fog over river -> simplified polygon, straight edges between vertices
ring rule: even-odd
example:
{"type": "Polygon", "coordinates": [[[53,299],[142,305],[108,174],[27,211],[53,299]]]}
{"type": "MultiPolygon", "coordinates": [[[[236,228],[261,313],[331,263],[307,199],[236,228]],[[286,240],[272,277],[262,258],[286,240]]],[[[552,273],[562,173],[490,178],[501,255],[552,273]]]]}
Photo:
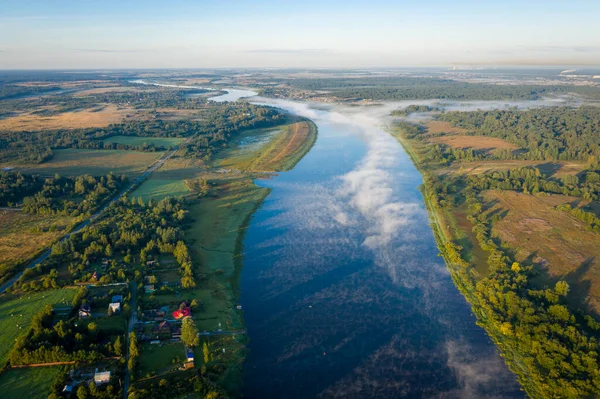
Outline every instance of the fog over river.
{"type": "MultiPolygon", "coordinates": [[[[417,102],[398,103],[367,107],[318,106],[288,101],[254,98],[253,102],[273,105],[313,120],[319,128],[319,139],[307,156],[291,171],[256,183],[273,189],[254,216],[244,238],[244,262],[241,281],[241,298],[249,339],[249,352],[244,370],[244,395],[250,398],[385,398],[408,397],[480,398],[523,397],[515,378],[509,371],[484,331],[476,325],[468,304],[454,285],[436,246],[420,191],[421,177],[399,143],[381,128],[391,122],[388,116],[391,110],[417,102]]],[[[456,108],[497,108],[506,103],[451,104],[456,108]]],[[[521,107],[555,105],[555,101],[517,104],[521,107]]]]}
{"type": "MultiPolygon", "coordinates": [[[[389,115],[392,110],[415,104],[434,105],[450,110],[492,109],[514,106],[521,108],[573,104],[577,101],[569,97],[516,103],[486,102],[411,101],[364,107],[316,104],[252,97],[251,102],[275,106],[294,114],[309,118],[318,125],[319,135],[315,145],[293,170],[255,183],[273,189],[262,205],[254,214],[244,237],[244,257],[240,288],[250,349],[244,367],[244,398],[489,398],[524,397],[514,376],[509,372],[493,344],[476,322],[468,304],[454,285],[436,246],[420,191],[421,177],[400,144],[383,129],[393,121],[389,115]]],[[[225,102],[252,95],[253,91],[229,91],[225,102]]],[[[431,118],[430,114],[412,114],[408,120],[431,118]]]]}

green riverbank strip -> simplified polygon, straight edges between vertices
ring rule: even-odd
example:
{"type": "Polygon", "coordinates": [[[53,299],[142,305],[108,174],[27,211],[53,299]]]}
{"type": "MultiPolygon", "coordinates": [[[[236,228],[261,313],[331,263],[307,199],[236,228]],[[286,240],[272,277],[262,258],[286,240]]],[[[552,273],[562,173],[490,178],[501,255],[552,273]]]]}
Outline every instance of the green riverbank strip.
{"type": "MultiPolygon", "coordinates": [[[[172,187],[187,185],[189,190],[173,190],[172,195],[185,195],[189,202],[188,209],[191,222],[186,229],[185,236],[199,282],[195,289],[186,291],[185,296],[197,298],[202,304],[202,311],[193,313],[199,331],[214,331],[220,330],[240,333],[201,337],[202,343],[195,351],[196,366],[200,367],[207,361],[219,363],[220,371],[217,383],[233,396],[239,395],[242,382],[240,377],[242,366],[246,356],[246,339],[242,310],[238,309],[240,276],[243,264],[243,247],[244,237],[253,215],[270,192],[269,188],[259,187],[254,183],[254,179],[268,179],[274,174],[291,170],[310,150],[316,141],[318,133],[316,125],[311,121],[292,117],[288,123],[277,127],[249,130],[239,133],[228,148],[222,150],[201,168],[180,158],[176,158],[157,173],[156,178],[167,178],[172,187]],[[205,194],[196,200],[190,187],[203,187],[205,194]],[[204,351],[205,342],[211,354],[206,358],[204,351]]],[[[133,196],[140,195],[146,199],[163,197],[169,195],[164,186],[150,180],[140,186],[133,196]]],[[[152,355],[148,353],[148,361],[155,370],[152,355]]]]}
{"type": "MultiPolygon", "coordinates": [[[[457,245],[458,238],[464,236],[456,226],[451,206],[441,207],[437,193],[444,178],[435,173],[435,165],[422,165],[421,156],[426,150],[425,144],[409,136],[397,125],[390,132],[402,145],[423,177],[424,182],[421,188],[430,217],[431,225],[438,247],[455,284],[470,304],[479,326],[483,327],[499,350],[507,365],[529,396],[533,398],[568,398],[597,397],[600,390],[600,376],[598,372],[598,355],[600,347],[598,339],[600,324],[584,312],[568,309],[564,300],[569,286],[562,283],[553,288],[537,289],[528,280],[535,272],[531,266],[525,267],[516,263],[510,264],[510,256],[505,254],[505,247],[500,247],[489,241],[488,275],[482,276],[476,272],[476,265],[465,260],[464,248],[457,245]]],[[[474,211],[471,215],[478,225],[487,228],[486,235],[490,238],[491,222],[481,211],[474,211]]],[[[477,201],[477,194],[468,187],[457,187],[456,191],[472,201],[477,201]]]]}

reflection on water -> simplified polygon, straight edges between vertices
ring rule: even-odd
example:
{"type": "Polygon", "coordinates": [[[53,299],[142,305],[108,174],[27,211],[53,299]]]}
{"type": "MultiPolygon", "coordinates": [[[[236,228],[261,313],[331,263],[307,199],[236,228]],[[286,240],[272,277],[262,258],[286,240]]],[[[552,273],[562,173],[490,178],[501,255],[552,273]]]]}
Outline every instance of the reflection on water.
{"type": "Polygon", "coordinates": [[[312,151],[291,171],[259,184],[274,188],[263,205],[255,214],[245,237],[245,257],[241,286],[245,320],[250,340],[245,372],[245,398],[373,397],[521,397],[519,387],[483,331],[477,326],[468,305],[454,286],[436,247],[418,186],[422,179],[398,143],[379,128],[380,120],[369,113],[315,111],[302,104],[276,102],[280,106],[313,119],[319,127],[319,138],[312,151]]]}

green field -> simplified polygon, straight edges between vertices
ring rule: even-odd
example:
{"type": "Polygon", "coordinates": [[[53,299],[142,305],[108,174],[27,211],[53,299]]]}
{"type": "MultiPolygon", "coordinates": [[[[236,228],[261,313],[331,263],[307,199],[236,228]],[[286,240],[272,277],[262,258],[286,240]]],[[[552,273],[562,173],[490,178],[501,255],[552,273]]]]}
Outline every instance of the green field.
{"type": "Polygon", "coordinates": [[[0,375],[0,396],[4,398],[17,399],[47,399],[51,385],[57,375],[62,371],[62,367],[40,367],[38,368],[12,369],[7,370],[0,375]]]}
{"type": "Polygon", "coordinates": [[[48,161],[41,164],[21,165],[14,167],[15,171],[39,174],[43,176],[51,176],[58,174],[65,176],[75,176],[85,174],[96,175],[105,175],[112,172],[118,175],[123,174],[130,176],[130,177],[139,175],[158,159],[162,156],[163,152],[145,152],[122,150],[95,150],[73,149],[64,149],[60,150],[54,150],[54,157],[48,161]]]}
{"type": "Polygon", "coordinates": [[[141,197],[146,201],[152,199],[158,201],[167,197],[179,197],[191,193],[184,180],[175,180],[154,178],[152,176],[129,195],[134,198],[141,197]]]}
{"type": "Polygon", "coordinates": [[[161,344],[144,344],[139,357],[139,372],[141,377],[151,376],[157,374],[161,374],[168,371],[176,370],[183,365],[186,360],[186,354],[184,346],[180,341],[175,343],[161,344]]]}
{"type": "Polygon", "coordinates": [[[171,147],[175,147],[184,140],[182,138],[160,137],[148,137],[126,136],[113,136],[103,140],[104,143],[114,143],[126,145],[137,146],[148,144],[152,144],[156,146],[162,146],[166,148],[171,147]]]}
{"type": "Polygon", "coordinates": [[[4,363],[11,348],[16,338],[23,334],[28,330],[33,316],[41,310],[45,305],[63,304],[70,305],[76,291],[71,289],[61,289],[31,294],[27,294],[16,298],[4,297],[0,300],[0,366],[4,363]]]}

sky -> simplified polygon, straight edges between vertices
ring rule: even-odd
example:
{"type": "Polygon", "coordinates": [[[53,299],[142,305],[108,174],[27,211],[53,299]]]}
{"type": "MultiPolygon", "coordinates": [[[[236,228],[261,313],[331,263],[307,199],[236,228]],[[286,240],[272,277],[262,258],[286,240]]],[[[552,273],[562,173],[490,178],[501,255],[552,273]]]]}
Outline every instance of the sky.
{"type": "Polygon", "coordinates": [[[212,0],[181,1],[129,0],[75,1],[53,0],[0,0],[0,69],[175,68],[311,67],[330,68],[351,68],[458,65],[600,65],[600,0],[509,0],[397,1],[377,0],[212,0]]]}

